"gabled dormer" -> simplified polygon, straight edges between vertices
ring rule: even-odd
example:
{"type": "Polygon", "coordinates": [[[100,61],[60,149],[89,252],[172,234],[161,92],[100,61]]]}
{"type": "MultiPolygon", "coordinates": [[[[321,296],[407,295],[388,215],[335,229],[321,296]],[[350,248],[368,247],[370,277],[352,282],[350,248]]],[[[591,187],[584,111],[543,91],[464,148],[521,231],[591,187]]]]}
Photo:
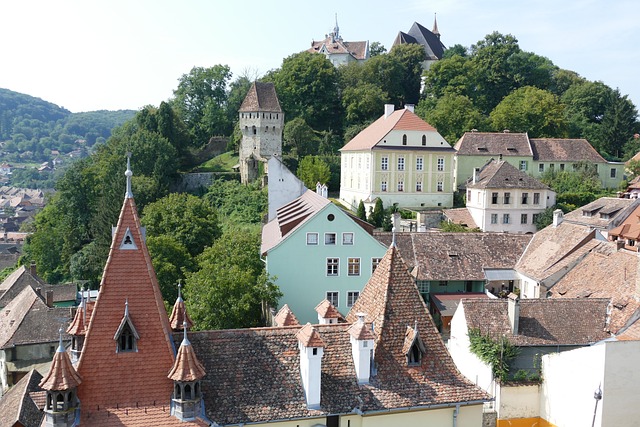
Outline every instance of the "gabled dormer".
{"type": "Polygon", "coordinates": [[[114,336],[114,340],[116,341],[116,353],[133,352],[137,352],[137,343],[140,337],[129,315],[128,300],[125,303],[125,310],[124,315],[114,336]]]}
{"type": "Polygon", "coordinates": [[[403,350],[403,354],[406,356],[407,366],[420,366],[423,357],[426,353],[426,348],[420,337],[418,329],[417,320],[414,327],[407,326],[407,331],[406,329],[403,350]]]}
{"type": "Polygon", "coordinates": [[[337,324],[339,320],[342,316],[333,304],[326,299],[317,305],[315,309],[317,313],[318,317],[318,324],[337,324]]]}

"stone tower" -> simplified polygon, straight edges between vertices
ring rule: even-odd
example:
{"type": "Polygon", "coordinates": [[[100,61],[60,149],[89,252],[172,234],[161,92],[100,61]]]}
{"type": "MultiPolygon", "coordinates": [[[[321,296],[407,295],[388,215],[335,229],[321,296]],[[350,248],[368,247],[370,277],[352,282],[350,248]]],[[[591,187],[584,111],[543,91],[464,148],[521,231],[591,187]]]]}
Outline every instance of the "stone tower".
{"type": "Polygon", "coordinates": [[[239,124],[242,134],[242,139],[239,151],[239,159],[241,178],[242,183],[246,184],[260,178],[262,174],[267,174],[267,162],[270,156],[282,156],[282,135],[284,120],[284,115],[281,109],[273,83],[256,82],[252,85],[239,110],[239,124]]]}

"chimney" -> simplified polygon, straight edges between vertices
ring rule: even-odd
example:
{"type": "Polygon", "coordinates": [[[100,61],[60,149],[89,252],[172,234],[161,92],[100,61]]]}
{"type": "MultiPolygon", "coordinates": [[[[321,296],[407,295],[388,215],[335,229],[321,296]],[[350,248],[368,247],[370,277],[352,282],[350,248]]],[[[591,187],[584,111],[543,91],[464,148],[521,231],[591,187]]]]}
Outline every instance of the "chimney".
{"type": "Polygon", "coordinates": [[[518,335],[519,317],[520,312],[519,297],[515,294],[511,292],[508,296],[508,314],[509,322],[511,327],[511,331],[514,335],[518,335]]]}
{"type": "Polygon", "coordinates": [[[413,104],[405,104],[405,109],[410,111],[410,112],[414,113],[415,105],[413,104]]]}
{"type": "Polygon", "coordinates": [[[40,296],[40,297],[44,296],[42,294],[42,288],[38,287],[36,287],[35,290],[36,294],[40,296]]]}
{"type": "Polygon", "coordinates": [[[563,214],[562,210],[558,209],[555,209],[553,213],[553,227],[556,227],[560,225],[563,221],[563,214]]]}
{"type": "Polygon", "coordinates": [[[365,313],[357,313],[358,320],[348,330],[350,337],[350,341],[352,348],[352,353],[358,384],[366,384],[370,381],[371,363],[374,341],[374,337],[370,329],[364,322],[365,313]]]}
{"type": "Polygon", "coordinates": [[[300,370],[308,409],[319,409],[321,396],[321,362],[323,355],[325,345],[318,333],[308,322],[306,325],[299,330],[296,336],[299,342],[300,358],[300,370]]]}
{"type": "Polygon", "coordinates": [[[479,181],[479,178],[480,168],[476,167],[477,168],[474,168],[473,174],[472,183],[475,184],[479,181]]]}
{"type": "Polygon", "coordinates": [[[394,104],[385,104],[384,107],[384,116],[385,118],[390,116],[394,111],[395,107],[394,108],[394,104]]]}
{"type": "Polygon", "coordinates": [[[37,274],[37,270],[36,263],[32,261],[30,264],[29,269],[29,271],[32,276],[36,276],[37,274]]]}
{"type": "Polygon", "coordinates": [[[616,240],[615,239],[616,249],[617,251],[621,250],[625,248],[625,242],[624,238],[621,238],[621,237],[616,240]]]}
{"type": "Polygon", "coordinates": [[[54,294],[53,290],[47,290],[45,294],[45,302],[48,307],[53,307],[54,298],[54,294]]]}

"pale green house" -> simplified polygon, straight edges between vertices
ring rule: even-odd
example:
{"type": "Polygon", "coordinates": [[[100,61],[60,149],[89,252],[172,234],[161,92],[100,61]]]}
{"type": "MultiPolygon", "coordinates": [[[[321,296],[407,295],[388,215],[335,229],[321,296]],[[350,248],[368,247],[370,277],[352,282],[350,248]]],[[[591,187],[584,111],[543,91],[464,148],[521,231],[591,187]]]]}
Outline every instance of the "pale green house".
{"type": "Polygon", "coordinates": [[[319,323],[315,307],[326,298],[345,316],[386,251],[386,247],[372,237],[373,227],[346,212],[315,192],[307,190],[302,195],[278,209],[276,217],[263,227],[261,253],[266,259],[266,268],[269,275],[276,276],[275,282],[283,294],[278,306],[287,304],[301,323],[319,323]]]}
{"type": "Polygon", "coordinates": [[[591,145],[586,139],[540,138],[529,138],[528,133],[518,133],[504,132],[500,133],[466,132],[454,146],[456,151],[455,162],[455,174],[456,188],[462,188],[466,181],[473,176],[474,169],[482,167],[489,159],[502,160],[537,179],[548,170],[564,171],[572,171],[578,162],[585,161],[595,165],[603,188],[617,188],[624,177],[624,164],[620,162],[610,162],[604,159],[591,145]]]}

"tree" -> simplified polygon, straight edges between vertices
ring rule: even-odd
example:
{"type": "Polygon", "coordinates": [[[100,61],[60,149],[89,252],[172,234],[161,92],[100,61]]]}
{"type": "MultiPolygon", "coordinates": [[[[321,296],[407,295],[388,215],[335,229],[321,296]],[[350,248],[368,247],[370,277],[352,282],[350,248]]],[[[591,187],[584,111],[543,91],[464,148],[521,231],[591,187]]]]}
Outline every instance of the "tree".
{"type": "Polygon", "coordinates": [[[332,127],[341,129],[341,121],[342,113],[338,88],[338,75],[336,69],[324,55],[301,52],[285,58],[281,68],[265,78],[274,83],[282,109],[286,112],[288,119],[300,117],[306,121],[310,127],[316,130],[328,130],[332,127]]]}
{"type": "Polygon", "coordinates": [[[491,125],[495,131],[501,131],[505,129],[515,132],[528,132],[530,137],[564,137],[566,133],[566,122],[564,118],[564,107],[553,94],[547,91],[530,86],[527,86],[514,91],[503,99],[490,114],[491,125]]]}
{"type": "Polygon", "coordinates": [[[360,200],[357,210],[357,217],[365,221],[366,221],[366,212],[364,204],[362,200],[360,200]]]}
{"type": "Polygon", "coordinates": [[[375,41],[370,44],[369,49],[369,56],[372,57],[378,56],[386,53],[387,52],[386,48],[379,42],[375,41]]]}
{"type": "Polygon", "coordinates": [[[381,114],[381,106],[389,102],[387,93],[377,86],[371,83],[364,83],[360,85],[348,87],[343,91],[342,100],[342,104],[345,110],[347,122],[351,124],[366,123],[370,122],[378,118],[381,114]]]}
{"type": "Polygon", "coordinates": [[[186,273],[195,270],[195,262],[185,247],[172,237],[164,234],[156,236],[148,236],[146,242],[151,258],[163,299],[168,305],[172,305],[177,298],[177,288],[176,284],[180,281],[185,281],[186,273]]]}
{"type": "Polygon", "coordinates": [[[374,208],[370,215],[369,214],[368,222],[376,227],[382,227],[385,215],[382,199],[377,198],[375,203],[374,208]]]}
{"type": "Polygon", "coordinates": [[[317,153],[318,147],[320,144],[320,139],[315,132],[302,117],[297,117],[288,121],[284,127],[283,134],[284,152],[295,157],[300,158],[313,153],[317,153]]]}
{"type": "Polygon", "coordinates": [[[209,188],[203,198],[212,206],[216,209],[224,227],[229,224],[242,225],[260,225],[262,220],[268,209],[268,198],[266,189],[262,188],[258,182],[247,185],[243,185],[238,181],[215,180],[209,188]]]}
{"type": "Polygon", "coordinates": [[[325,184],[329,182],[331,175],[329,166],[321,159],[317,156],[305,156],[300,162],[298,166],[297,175],[300,180],[302,180],[306,187],[311,189],[315,188],[317,183],[325,184]]]}
{"type": "Polygon", "coordinates": [[[165,197],[147,205],[143,210],[142,225],[146,226],[148,235],[153,236],[167,235],[171,237],[185,248],[193,256],[200,254],[206,247],[211,245],[221,235],[216,212],[209,204],[198,197],[186,194],[172,193],[165,197]]]}
{"type": "Polygon", "coordinates": [[[260,239],[259,232],[251,233],[241,230],[229,229],[210,247],[205,250],[198,258],[198,271],[187,275],[185,294],[187,307],[197,330],[253,327],[264,326],[263,307],[275,307],[282,294],[264,271],[264,265],[260,259],[259,253],[260,239]]]}
{"type": "Polygon", "coordinates": [[[466,132],[475,129],[482,130],[485,126],[486,121],[484,117],[467,96],[452,94],[445,94],[443,97],[439,98],[436,105],[433,109],[425,111],[425,105],[421,102],[416,110],[419,116],[423,117],[427,122],[434,126],[443,137],[452,145],[466,132]]]}
{"type": "Polygon", "coordinates": [[[231,124],[228,119],[226,111],[226,104],[228,100],[227,86],[232,75],[229,66],[219,64],[209,68],[193,67],[189,74],[183,74],[179,80],[178,88],[174,92],[173,104],[185,122],[191,134],[192,140],[192,145],[201,146],[208,142],[209,138],[215,135],[228,135],[231,130],[231,124]]]}

